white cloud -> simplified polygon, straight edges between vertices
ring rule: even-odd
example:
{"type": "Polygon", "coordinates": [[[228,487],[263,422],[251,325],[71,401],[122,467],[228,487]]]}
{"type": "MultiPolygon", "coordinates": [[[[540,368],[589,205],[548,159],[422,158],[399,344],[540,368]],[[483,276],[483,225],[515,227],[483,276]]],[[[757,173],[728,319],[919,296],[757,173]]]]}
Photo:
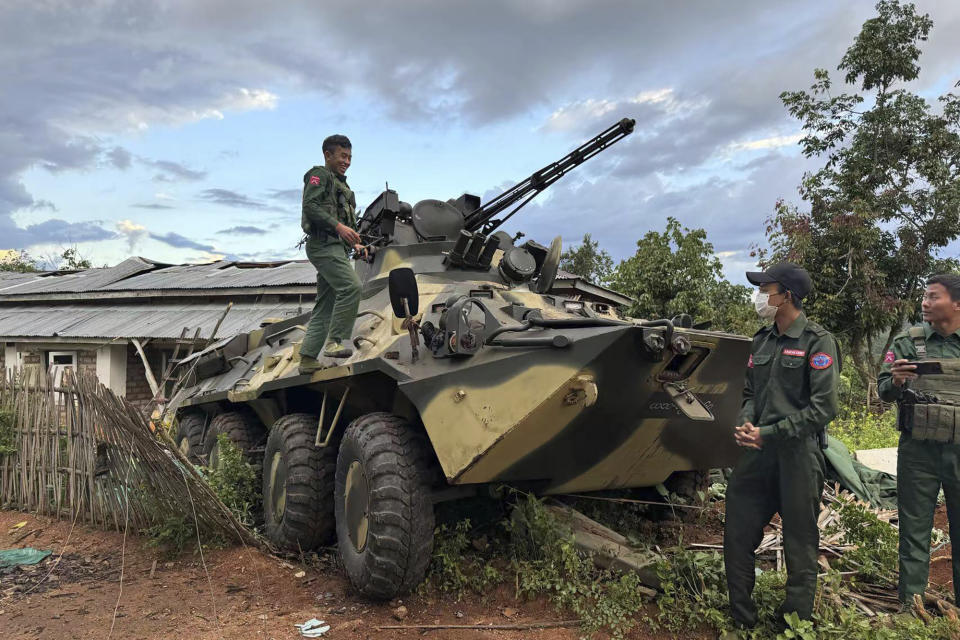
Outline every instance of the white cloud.
{"type": "Polygon", "coordinates": [[[773,136],[765,138],[747,141],[736,142],[729,144],[729,151],[735,152],[742,151],[769,150],[794,145],[803,137],[802,132],[797,134],[782,136],[773,136]]]}
{"type": "Polygon", "coordinates": [[[130,251],[132,251],[137,243],[143,238],[147,236],[148,232],[147,228],[128,219],[117,221],[115,227],[118,233],[125,237],[130,251]]]}
{"type": "Polygon", "coordinates": [[[585,120],[593,120],[598,119],[616,109],[618,104],[614,101],[589,99],[584,101],[568,104],[554,111],[541,129],[553,131],[567,131],[579,129],[585,120]]]}

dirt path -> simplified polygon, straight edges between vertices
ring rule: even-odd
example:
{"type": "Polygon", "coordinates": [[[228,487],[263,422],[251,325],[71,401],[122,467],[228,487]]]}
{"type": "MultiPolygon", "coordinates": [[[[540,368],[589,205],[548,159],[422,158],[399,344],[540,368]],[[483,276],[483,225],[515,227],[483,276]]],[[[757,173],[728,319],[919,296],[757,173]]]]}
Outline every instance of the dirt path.
{"type": "MultiPolygon", "coordinates": [[[[376,638],[421,638],[419,630],[377,630],[381,624],[503,624],[561,620],[565,617],[544,601],[516,602],[510,589],[503,588],[482,599],[471,597],[460,602],[416,595],[403,600],[408,616],[398,623],[389,604],[371,602],[352,595],[343,573],[328,560],[325,566],[304,569],[254,550],[237,547],[205,552],[203,564],[199,555],[186,554],[173,561],[166,561],[140,538],[128,536],[123,554],[123,535],[77,526],[72,533],[70,523],[13,512],[0,512],[0,548],[31,546],[54,551],[41,565],[0,575],[0,628],[4,639],[35,638],[212,639],[216,638],[289,639],[300,637],[294,626],[316,616],[333,626],[327,637],[333,640],[376,638]],[[61,551],[63,557],[50,572],[61,551]],[[19,522],[27,522],[23,527],[12,529],[19,522]]],[[[458,639],[508,640],[512,639],[573,640],[579,637],[577,628],[528,631],[481,631],[443,630],[426,633],[429,640],[458,639]]],[[[668,638],[637,628],[631,638],[668,638]]]]}

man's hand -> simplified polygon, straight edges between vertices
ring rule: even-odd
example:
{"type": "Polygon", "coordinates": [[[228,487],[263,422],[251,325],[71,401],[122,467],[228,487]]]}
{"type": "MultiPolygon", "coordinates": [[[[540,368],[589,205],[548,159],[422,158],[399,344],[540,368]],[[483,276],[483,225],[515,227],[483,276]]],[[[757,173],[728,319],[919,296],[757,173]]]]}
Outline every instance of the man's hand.
{"type": "Polygon", "coordinates": [[[353,247],[354,253],[354,257],[359,259],[368,260],[369,256],[369,249],[365,245],[359,244],[354,244],[353,247]]]}
{"type": "Polygon", "coordinates": [[[352,246],[355,246],[361,243],[360,235],[353,229],[342,223],[338,223],[336,227],[336,232],[343,241],[352,246]]]}
{"type": "Polygon", "coordinates": [[[736,442],[739,446],[748,448],[761,449],[763,445],[763,440],[758,428],[748,421],[742,425],[735,428],[735,438],[736,442]]]}
{"type": "Polygon", "coordinates": [[[892,365],[890,371],[892,375],[892,381],[895,386],[902,387],[906,381],[915,379],[919,376],[915,373],[916,365],[905,359],[898,359],[892,365]]]}

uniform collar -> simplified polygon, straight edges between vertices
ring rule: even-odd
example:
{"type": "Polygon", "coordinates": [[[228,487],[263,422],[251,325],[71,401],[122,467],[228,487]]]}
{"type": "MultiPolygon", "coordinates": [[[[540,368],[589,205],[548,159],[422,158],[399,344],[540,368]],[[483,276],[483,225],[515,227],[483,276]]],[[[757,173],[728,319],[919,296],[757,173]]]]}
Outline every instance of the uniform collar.
{"type": "MultiPolygon", "coordinates": [[[[928,322],[924,321],[922,324],[926,340],[928,340],[935,335],[944,339],[948,338],[950,336],[942,336],[932,328],[932,325],[928,322]]],[[[951,335],[956,336],[959,341],[960,339],[960,328],[951,335]]]]}
{"type": "MultiPolygon", "coordinates": [[[[802,334],[808,323],[805,313],[801,312],[794,321],[783,334],[791,338],[799,338],[802,334]]],[[[780,335],[778,331],[776,321],[771,326],[771,331],[775,334],[780,335]]]]}

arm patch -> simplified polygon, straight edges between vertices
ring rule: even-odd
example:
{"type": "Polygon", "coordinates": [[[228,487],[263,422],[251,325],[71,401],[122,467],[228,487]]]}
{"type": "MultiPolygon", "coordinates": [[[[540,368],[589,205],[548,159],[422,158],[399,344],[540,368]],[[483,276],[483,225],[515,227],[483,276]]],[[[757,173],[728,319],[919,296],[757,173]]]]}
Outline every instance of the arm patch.
{"type": "Polygon", "coordinates": [[[828,354],[824,352],[819,352],[810,357],[810,365],[813,369],[822,370],[829,368],[833,363],[833,358],[828,354]]]}

